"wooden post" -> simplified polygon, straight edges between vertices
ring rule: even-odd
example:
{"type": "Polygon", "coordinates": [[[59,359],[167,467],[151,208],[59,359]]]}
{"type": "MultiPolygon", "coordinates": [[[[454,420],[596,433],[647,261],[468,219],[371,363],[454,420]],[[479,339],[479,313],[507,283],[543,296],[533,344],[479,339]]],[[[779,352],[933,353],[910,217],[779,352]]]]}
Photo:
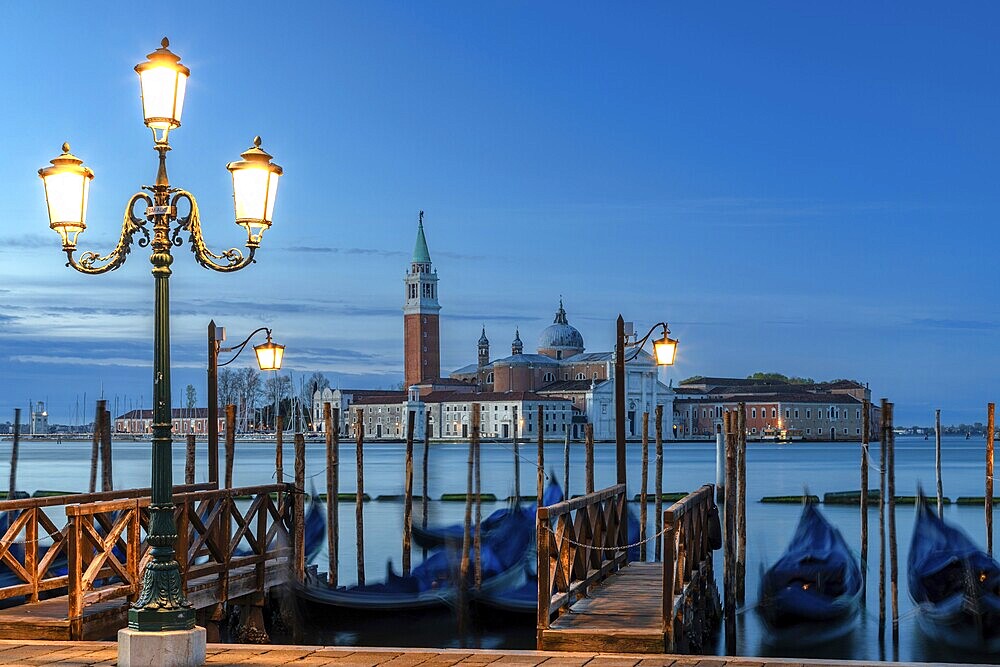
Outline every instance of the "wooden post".
{"type": "MultiPolygon", "coordinates": [[[[655,498],[654,504],[655,532],[658,536],[662,529],[663,514],[662,507],[663,483],[663,446],[662,431],[663,405],[657,405],[654,414],[655,450],[656,462],[654,486],[655,498]]],[[[658,537],[655,541],[655,558],[657,562],[661,561],[663,539],[658,537]]]]}
{"type": "Polygon", "coordinates": [[[333,587],[338,586],[339,564],[339,430],[340,426],[339,413],[339,408],[334,409],[329,402],[324,402],[324,422],[327,468],[326,472],[328,561],[328,584],[333,587]]]}
{"type": "Polygon", "coordinates": [[[537,421],[536,425],[537,431],[537,506],[542,508],[545,481],[544,464],[544,448],[543,423],[544,412],[543,407],[540,403],[537,407],[537,421]]]}
{"type": "Polygon", "coordinates": [[[279,484],[284,482],[283,475],[283,416],[279,414],[276,417],[276,432],[275,455],[275,472],[276,480],[279,484]]]}
{"type": "Polygon", "coordinates": [[[520,502],[522,492],[521,488],[520,473],[520,460],[518,436],[516,423],[514,429],[513,445],[514,467],[514,482],[516,503],[520,502]]]}
{"type": "Polygon", "coordinates": [[[102,430],[101,426],[105,409],[106,401],[101,399],[96,402],[92,441],[91,464],[89,488],[90,493],[96,493],[97,472],[99,461],[101,436],[102,430]]]}
{"type": "Polygon", "coordinates": [[[105,493],[113,490],[113,475],[112,452],[111,427],[111,413],[106,408],[103,415],[102,428],[101,447],[102,489],[105,493]]]}
{"type": "Polygon", "coordinates": [[[564,488],[564,494],[567,499],[570,497],[570,483],[569,479],[570,473],[570,425],[568,424],[564,427],[566,428],[564,446],[564,476],[563,480],[564,488]]]}
{"type": "Polygon", "coordinates": [[[364,529],[363,503],[364,489],[363,460],[364,430],[364,416],[363,409],[357,409],[356,414],[357,418],[356,439],[356,534],[357,556],[357,577],[359,586],[365,585],[364,529]]]}
{"type": "Polygon", "coordinates": [[[474,455],[474,490],[475,504],[474,561],[475,565],[474,574],[474,585],[477,591],[481,587],[482,579],[482,569],[481,550],[482,544],[481,525],[482,519],[481,496],[481,465],[480,442],[481,416],[481,408],[479,403],[472,403],[471,443],[474,455]]]}
{"type": "Polygon", "coordinates": [[[14,408],[13,439],[11,453],[10,474],[9,481],[8,500],[13,500],[15,495],[16,487],[17,466],[19,453],[20,427],[21,408],[14,408]]]}
{"type": "MultiPolygon", "coordinates": [[[[427,528],[428,518],[428,488],[429,456],[430,433],[431,423],[431,411],[427,410],[425,416],[424,439],[422,469],[422,520],[421,524],[423,528],[427,528]]],[[[426,557],[426,549],[424,553],[426,557]]]]}
{"type": "Polygon", "coordinates": [[[943,518],[943,493],[942,470],[941,445],[941,412],[938,408],[935,412],[935,454],[937,506],[939,518],[943,518]]]}
{"type": "Polygon", "coordinates": [[[303,582],[305,573],[305,547],[304,543],[305,521],[305,442],[304,435],[300,432],[294,435],[294,453],[295,457],[294,470],[296,491],[294,495],[294,511],[295,557],[294,574],[297,582],[303,582]]]}
{"type": "MultiPolygon", "coordinates": [[[[736,604],[735,589],[736,542],[735,538],[736,520],[736,493],[726,493],[724,504],[724,529],[725,533],[724,570],[724,609],[725,651],[727,656],[735,654],[736,628],[735,606],[736,604]]],[[[731,490],[736,488],[736,430],[738,420],[735,412],[725,411],[724,416],[724,424],[726,451],[726,487],[731,490]]]]}
{"type": "Polygon", "coordinates": [[[862,583],[861,604],[866,605],[866,593],[868,573],[868,515],[869,461],[870,427],[870,402],[867,398],[863,400],[860,482],[861,491],[860,498],[861,531],[860,544],[860,556],[862,583]]]}
{"type": "Polygon", "coordinates": [[[991,557],[993,553],[993,482],[994,460],[995,414],[995,403],[988,403],[986,450],[985,506],[987,552],[991,557]]]}
{"type": "Polygon", "coordinates": [[[217,327],[213,319],[208,326],[207,333],[208,355],[207,390],[207,442],[208,464],[208,480],[218,488],[219,476],[219,462],[218,401],[218,359],[220,343],[217,339],[217,327]]]}
{"type": "Polygon", "coordinates": [[[737,515],[737,549],[736,572],[736,599],[737,605],[742,605],[745,601],[746,553],[746,535],[747,531],[746,514],[747,505],[746,500],[746,403],[740,403],[738,413],[737,446],[737,481],[738,493],[737,502],[738,506],[737,515]]]}
{"type": "Polygon", "coordinates": [[[649,434],[648,430],[649,422],[649,411],[644,411],[642,415],[641,463],[640,492],[640,516],[639,520],[640,562],[645,562],[647,558],[647,545],[646,545],[648,510],[647,506],[648,502],[648,472],[649,434]]]}
{"type": "Polygon", "coordinates": [[[471,545],[471,529],[474,464],[475,448],[474,439],[470,438],[468,448],[466,497],[464,512],[462,550],[460,560],[460,573],[458,585],[458,609],[460,642],[464,643],[465,624],[469,567],[469,553],[471,545]]]}
{"type": "Polygon", "coordinates": [[[407,410],[407,425],[405,459],[403,533],[402,556],[402,576],[409,576],[411,567],[412,512],[413,496],[413,448],[415,417],[415,411],[407,410]]]}
{"type": "Polygon", "coordinates": [[[225,450],[225,488],[232,488],[233,484],[233,469],[235,450],[236,408],[235,404],[229,404],[225,406],[225,440],[224,444],[225,450]]]}
{"type": "Polygon", "coordinates": [[[897,536],[895,514],[895,501],[894,434],[893,430],[894,418],[894,404],[889,403],[889,428],[887,432],[887,467],[888,519],[890,567],[891,600],[892,622],[892,635],[894,644],[898,642],[899,626],[897,536]]]}
{"type": "Polygon", "coordinates": [[[887,399],[883,398],[881,402],[881,418],[882,424],[880,442],[880,464],[879,471],[880,481],[879,486],[880,490],[879,507],[879,537],[880,541],[879,566],[879,638],[883,640],[885,633],[886,609],[886,534],[885,518],[886,496],[886,466],[888,433],[891,428],[887,421],[889,407],[887,399]]]}
{"type": "Polygon", "coordinates": [[[585,427],[585,493],[590,494],[594,492],[594,445],[593,424],[587,423],[585,427]]]}
{"type": "Polygon", "coordinates": [[[186,437],[185,473],[185,484],[194,484],[195,474],[195,463],[196,439],[194,433],[188,433],[186,437]]]}

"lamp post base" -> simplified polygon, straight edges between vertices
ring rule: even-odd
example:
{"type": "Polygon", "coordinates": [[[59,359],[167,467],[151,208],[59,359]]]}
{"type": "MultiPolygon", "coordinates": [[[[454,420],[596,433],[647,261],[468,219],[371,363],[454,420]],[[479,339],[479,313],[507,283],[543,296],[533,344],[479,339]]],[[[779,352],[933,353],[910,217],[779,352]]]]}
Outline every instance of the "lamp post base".
{"type": "Polygon", "coordinates": [[[197,626],[190,630],[155,632],[145,632],[125,628],[118,632],[118,667],[199,667],[206,662],[206,629],[197,626]]]}

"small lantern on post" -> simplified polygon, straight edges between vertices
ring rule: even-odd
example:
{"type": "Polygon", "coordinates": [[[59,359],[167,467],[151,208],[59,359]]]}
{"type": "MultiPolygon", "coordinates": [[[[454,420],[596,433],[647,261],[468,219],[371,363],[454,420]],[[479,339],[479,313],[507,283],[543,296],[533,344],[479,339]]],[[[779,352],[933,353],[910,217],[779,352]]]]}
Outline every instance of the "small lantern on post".
{"type": "Polygon", "coordinates": [[[266,343],[254,346],[254,351],[256,355],[259,367],[261,371],[275,371],[280,370],[282,363],[285,346],[277,344],[272,342],[270,329],[268,330],[266,343]]]}

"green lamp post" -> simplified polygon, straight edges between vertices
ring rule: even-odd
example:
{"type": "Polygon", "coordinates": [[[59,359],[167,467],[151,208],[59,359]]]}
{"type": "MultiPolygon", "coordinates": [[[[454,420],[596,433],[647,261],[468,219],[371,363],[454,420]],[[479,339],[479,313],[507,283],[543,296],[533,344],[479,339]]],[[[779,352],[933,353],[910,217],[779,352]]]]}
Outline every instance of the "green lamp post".
{"type": "Polygon", "coordinates": [[[148,536],[152,557],[143,574],[141,593],[128,612],[129,629],[147,632],[193,629],[195,618],[194,610],[186,599],[175,552],[177,536],[172,495],[169,288],[173,247],[183,245],[183,234],[187,234],[196,261],[206,268],[222,272],[234,272],[252,264],[264,232],[270,227],[278,181],[283,171],[262,148],[259,136],[239,160],[226,166],[232,175],[236,223],[247,231],[246,253],[234,247],[217,254],[208,249],[203,239],[197,202],[191,192],[170,186],[166,170],[169,131],[179,128],[189,70],[171,50],[165,37],[160,48],[149,54],[146,61],[134,67],[140,78],[144,123],[151,129],[159,163],[154,186],[143,186],[126,204],[120,238],[115,248],[107,256],[88,251],[74,258],[78,236],[85,230],[89,185],[95,174],[64,143],[62,154],[50,161],[52,165],[38,170],[44,184],[50,227],[60,235],[69,266],[85,274],[100,274],[115,270],[125,263],[137,233],[139,247],[150,246],[154,289],[153,429],[150,520],[148,536]],[[136,207],[145,203],[145,209],[136,216],[136,207]],[[187,214],[179,216],[179,205],[187,214]]]}

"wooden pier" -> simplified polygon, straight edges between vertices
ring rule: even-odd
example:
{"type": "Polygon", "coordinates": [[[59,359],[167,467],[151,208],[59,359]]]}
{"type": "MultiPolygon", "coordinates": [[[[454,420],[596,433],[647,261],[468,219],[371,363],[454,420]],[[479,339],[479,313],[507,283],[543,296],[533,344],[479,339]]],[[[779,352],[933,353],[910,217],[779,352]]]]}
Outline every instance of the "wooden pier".
{"type": "Polygon", "coordinates": [[[538,510],[537,532],[539,595],[538,606],[537,647],[542,650],[606,651],[661,654],[670,651],[697,651],[707,639],[719,618],[719,598],[714,577],[709,539],[710,510],[713,504],[714,487],[707,484],[663,512],[663,563],[628,563],[625,486],[618,485],[538,510]]]}
{"type": "MultiPolygon", "coordinates": [[[[239,665],[243,667],[399,667],[509,666],[528,667],[870,667],[872,662],[770,658],[624,654],[584,652],[553,652],[502,650],[385,648],[208,644],[206,665],[239,665]]],[[[109,642],[0,641],[0,667],[35,665],[58,665],[62,667],[115,667],[117,656],[117,645],[109,642]]],[[[883,667],[973,667],[969,665],[937,663],[885,663],[883,667]]]]}
{"type": "MultiPolygon", "coordinates": [[[[149,489],[136,489],[123,491],[0,501],[0,516],[10,517],[8,527],[0,539],[0,560],[19,581],[0,588],[0,639],[108,639],[125,626],[128,606],[140,594],[141,574],[150,555],[145,540],[149,519],[149,489]]],[[[295,554],[302,551],[302,531],[293,524],[293,507],[303,500],[290,483],[220,490],[213,483],[174,487],[175,519],[179,535],[177,551],[187,598],[199,613],[199,624],[209,624],[221,604],[230,600],[259,606],[269,590],[297,576],[295,554]]]]}

